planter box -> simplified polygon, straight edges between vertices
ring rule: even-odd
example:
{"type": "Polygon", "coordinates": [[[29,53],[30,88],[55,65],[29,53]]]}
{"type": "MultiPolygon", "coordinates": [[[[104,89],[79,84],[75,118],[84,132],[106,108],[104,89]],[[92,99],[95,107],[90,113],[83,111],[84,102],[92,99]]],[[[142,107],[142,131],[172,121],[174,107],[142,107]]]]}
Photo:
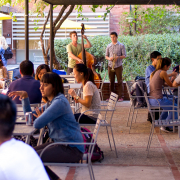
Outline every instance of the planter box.
{"type": "MultiPolygon", "coordinates": [[[[105,100],[109,98],[110,96],[111,90],[110,92],[109,84],[111,83],[107,82],[104,82],[103,89],[102,94],[103,92],[103,100],[105,100]]],[[[126,83],[124,82],[123,81],[124,91],[124,100],[129,100],[129,97],[128,92],[126,87],[126,83]]],[[[115,93],[118,94],[118,85],[119,84],[115,83],[115,93]]]]}

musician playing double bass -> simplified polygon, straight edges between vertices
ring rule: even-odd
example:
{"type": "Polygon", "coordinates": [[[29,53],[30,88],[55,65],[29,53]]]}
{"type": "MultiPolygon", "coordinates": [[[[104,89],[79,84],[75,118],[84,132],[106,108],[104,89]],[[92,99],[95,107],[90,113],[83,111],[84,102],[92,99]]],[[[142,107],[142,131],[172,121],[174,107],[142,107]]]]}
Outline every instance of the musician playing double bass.
{"type": "MultiPolygon", "coordinates": [[[[83,60],[77,57],[82,51],[82,45],[77,42],[78,38],[77,33],[76,31],[72,31],[71,33],[70,31],[70,37],[72,41],[71,43],[67,45],[68,59],[68,66],[67,73],[69,76],[72,71],[73,73],[73,69],[76,64],[76,61],[79,61],[79,63],[83,63],[83,60]]],[[[90,48],[92,46],[90,42],[84,34],[83,37],[86,40],[87,44],[84,44],[84,48],[90,48]]]]}

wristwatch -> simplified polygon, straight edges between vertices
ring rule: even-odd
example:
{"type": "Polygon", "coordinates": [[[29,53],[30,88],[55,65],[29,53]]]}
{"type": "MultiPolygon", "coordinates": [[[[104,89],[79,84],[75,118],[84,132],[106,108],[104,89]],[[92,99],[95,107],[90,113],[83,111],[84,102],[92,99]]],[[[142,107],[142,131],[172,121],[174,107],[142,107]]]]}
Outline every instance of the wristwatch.
{"type": "Polygon", "coordinates": [[[75,99],[78,100],[79,98],[79,96],[76,96],[75,99]]]}

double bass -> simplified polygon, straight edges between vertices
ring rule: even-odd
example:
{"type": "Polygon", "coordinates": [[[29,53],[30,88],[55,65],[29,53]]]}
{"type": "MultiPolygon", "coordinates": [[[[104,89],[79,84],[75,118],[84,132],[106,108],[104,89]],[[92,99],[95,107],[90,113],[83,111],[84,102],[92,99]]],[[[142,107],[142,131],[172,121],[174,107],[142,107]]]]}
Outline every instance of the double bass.
{"type": "MultiPolygon", "coordinates": [[[[95,57],[91,54],[89,52],[85,51],[84,46],[84,41],[83,37],[84,33],[84,25],[82,22],[81,27],[82,25],[81,33],[81,37],[82,51],[78,56],[78,58],[82,59],[84,63],[88,68],[92,69],[94,76],[95,83],[98,89],[100,88],[100,81],[97,80],[102,80],[100,74],[98,74],[95,70],[94,65],[95,61],[95,57]]],[[[79,61],[76,61],[76,64],[79,64],[79,61]]]]}

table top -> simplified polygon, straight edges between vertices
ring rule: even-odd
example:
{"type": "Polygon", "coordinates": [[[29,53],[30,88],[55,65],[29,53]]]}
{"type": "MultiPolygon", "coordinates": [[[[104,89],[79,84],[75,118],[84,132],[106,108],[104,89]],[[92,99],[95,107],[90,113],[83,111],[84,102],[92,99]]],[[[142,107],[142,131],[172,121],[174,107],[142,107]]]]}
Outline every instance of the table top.
{"type": "Polygon", "coordinates": [[[17,117],[16,120],[15,124],[16,123],[17,124],[26,124],[25,118],[23,117],[17,117]]]}
{"type": "Polygon", "coordinates": [[[13,135],[32,135],[35,131],[36,130],[33,126],[29,126],[22,124],[15,124],[15,129],[14,127],[13,135]]]}
{"type": "Polygon", "coordinates": [[[82,83],[64,83],[63,86],[70,86],[70,88],[75,89],[80,89],[82,85],[82,83]]]}

